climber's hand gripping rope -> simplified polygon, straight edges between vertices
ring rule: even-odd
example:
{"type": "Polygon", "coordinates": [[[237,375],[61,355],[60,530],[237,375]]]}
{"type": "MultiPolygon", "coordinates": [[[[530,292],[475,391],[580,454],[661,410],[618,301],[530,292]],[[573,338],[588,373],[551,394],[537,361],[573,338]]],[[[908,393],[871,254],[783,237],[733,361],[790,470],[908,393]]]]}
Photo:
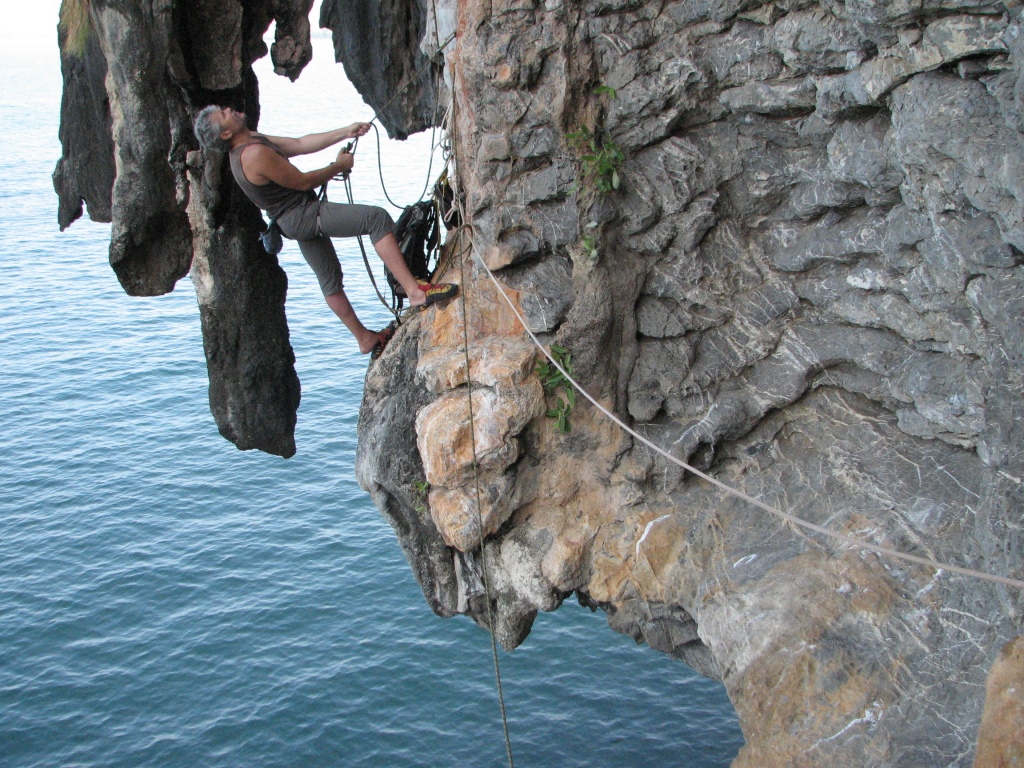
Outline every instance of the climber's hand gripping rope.
{"type": "MultiPolygon", "coordinates": [[[[345,145],[339,153],[338,157],[339,161],[342,155],[352,155],[354,160],[354,155],[356,147],[358,143],[358,136],[354,140],[345,145]]],[[[335,180],[339,180],[348,181],[351,171],[351,165],[348,170],[343,171],[332,178],[335,180]]]]}

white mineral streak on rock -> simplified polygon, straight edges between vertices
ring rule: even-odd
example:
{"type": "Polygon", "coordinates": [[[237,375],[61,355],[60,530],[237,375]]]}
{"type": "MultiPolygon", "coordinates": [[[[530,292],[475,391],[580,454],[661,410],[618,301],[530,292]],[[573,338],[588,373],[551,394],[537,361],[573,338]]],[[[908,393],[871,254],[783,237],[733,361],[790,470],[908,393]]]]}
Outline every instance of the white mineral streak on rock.
{"type": "Polygon", "coordinates": [[[672,515],[664,515],[647,523],[641,536],[637,541],[635,547],[635,554],[638,558],[640,554],[640,547],[646,539],[650,532],[653,526],[659,522],[670,518],[672,515]]]}

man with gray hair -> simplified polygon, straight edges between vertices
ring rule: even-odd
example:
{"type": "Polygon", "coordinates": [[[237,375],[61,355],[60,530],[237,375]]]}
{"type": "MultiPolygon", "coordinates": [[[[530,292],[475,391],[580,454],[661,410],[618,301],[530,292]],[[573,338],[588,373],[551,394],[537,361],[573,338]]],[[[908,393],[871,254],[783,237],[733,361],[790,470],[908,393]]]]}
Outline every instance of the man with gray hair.
{"type": "Polygon", "coordinates": [[[411,274],[398,247],[393,219],[384,209],[376,206],[340,204],[319,200],[314,190],[337,175],[352,170],[355,157],[342,148],[334,162],[318,170],[302,173],[287,158],[316,152],[346,140],[364,135],[371,126],[367,123],[357,123],[331,131],[294,138],[265,136],[246,127],[245,114],[228,107],[206,106],[195,119],[195,134],[205,150],[228,151],[232,174],[247,197],[276,221],[285,236],[297,241],[302,254],[317,276],[327,304],[356,338],[361,352],[379,354],[390,338],[391,330],[370,331],[360,322],[343,290],[342,271],[331,237],[369,236],[377,253],[405,291],[411,306],[428,306],[457,295],[458,285],[421,283],[411,274]]]}

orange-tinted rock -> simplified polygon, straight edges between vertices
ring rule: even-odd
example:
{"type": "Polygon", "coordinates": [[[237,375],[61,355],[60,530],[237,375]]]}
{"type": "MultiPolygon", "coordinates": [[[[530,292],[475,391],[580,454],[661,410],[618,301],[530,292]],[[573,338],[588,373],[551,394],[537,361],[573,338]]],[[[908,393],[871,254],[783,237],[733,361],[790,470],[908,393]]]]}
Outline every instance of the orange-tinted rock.
{"type": "MultiPolygon", "coordinates": [[[[528,340],[504,337],[488,337],[470,346],[469,365],[474,385],[493,387],[503,382],[519,384],[533,372],[536,349],[528,340]]],[[[464,349],[460,346],[456,348],[448,347],[430,347],[421,354],[416,371],[430,391],[440,393],[465,385],[467,381],[466,357],[464,349]]]]}
{"type": "Polygon", "coordinates": [[[1018,637],[1004,645],[989,673],[986,689],[986,701],[979,732],[976,760],[973,768],[1024,768],[1024,635],[1018,637]]]}
{"type": "Polygon", "coordinates": [[[508,475],[485,471],[480,478],[480,493],[477,497],[475,481],[471,480],[456,488],[436,488],[431,490],[429,497],[430,514],[446,543],[464,552],[477,549],[480,544],[480,527],[482,522],[485,537],[496,532],[515,510],[516,506],[513,484],[514,479],[508,475]]]}
{"type": "Polygon", "coordinates": [[[518,445],[514,439],[530,420],[539,415],[543,405],[543,393],[539,383],[534,377],[518,386],[509,385],[491,389],[475,389],[472,394],[472,426],[470,422],[470,407],[465,390],[449,392],[421,410],[416,419],[417,442],[427,481],[436,486],[455,487],[470,478],[474,455],[482,468],[500,471],[511,465],[518,457],[518,445]],[[471,435],[475,435],[475,451],[471,435]]]}
{"type": "MultiPolygon", "coordinates": [[[[523,327],[487,277],[470,268],[467,272],[467,278],[471,284],[467,288],[465,297],[459,297],[432,310],[422,328],[421,350],[441,348],[464,349],[464,332],[468,334],[470,349],[483,340],[496,336],[522,339],[523,327]],[[464,311],[469,317],[468,327],[464,331],[463,323],[464,311]]],[[[518,307],[518,293],[512,290],[506,289],[513,303],[518,307]]],[[[452,282],[459,282],[459,274],[455,271],[444,278],[452,282]]]]}

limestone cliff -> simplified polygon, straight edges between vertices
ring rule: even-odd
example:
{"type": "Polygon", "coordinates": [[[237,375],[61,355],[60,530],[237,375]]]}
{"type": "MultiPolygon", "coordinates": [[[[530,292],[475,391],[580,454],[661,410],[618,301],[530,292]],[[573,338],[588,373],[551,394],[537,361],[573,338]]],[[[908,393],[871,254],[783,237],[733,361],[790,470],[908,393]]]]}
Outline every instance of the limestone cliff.
{"type": "MultiPolygon", "coordinates": [[[[322,19],[336,29],[335,50],[369,102],[379,109],[424,60],[451,24],[459,33],[440,68],[383,112],[390,133],[401,136],[434,122],[450,97],[458,193],[473,229],[451,237],[449,278],[463,282],[465,299],[415,315],[369,371],[360,419],[357,475],[389,520],[433,611],[487,622],[478,548],[481,518],[499,639],[509,649],[523,641],[538,610],[555,610],[568,595],[607,613],[610,626],[725,682],[747,740],[735,766],[971,766],[1024,761],[1019,732],[1023,595],[1018,591],[886,558],[798,532],[661,459],[579,399],[564,434],[543,414],[554,405],[535,370],[536,352],[470,251],[497,273],[533,332],[571,351],[573,372],[588,390],[655,443],[753,497],[832,529],[939,561],[1024,578],[1024,148],[1024,18],[1017,0],[776,0],[511,0],[389,3],[323,4],[322,19]],[[471,378],[475,444],[468,423],[471,378]]],[[[230,103],[258,120],[258,87],[249,65],[266,52],[260,37],[276,18],[275,67],[294,78],[308,59],[308,0],[144,2],[65,0],[87,11],[86,35],[73,46],[64,31],[63,158],[55,175],[62,227],[82,212],[113,220],[110,262],[129,293],[159,294],[191,268],[200,301],[214,413],[223,434],[239,445],[290,455],[299,393],[283,310],[286,278],[253,238],[260,217],[231,184],[222,159],[195,152],[189,118],[204,103],[230,103]]]]}
{"type": "MultiPolygon", "coordinates": [[[[455,93],[452,131],[461,191],[479,254],[513,296],[533,332],[570,350],[574,372],[589,391],[656,443],[754,497],[831,529],[930,558],[1019,578],[1023,574],[1024,300],[1020,10],[1017,3],[953,2],[529,2],[458,3],[458,46],[447,58],[455,93]]],[[[499,640],[508,649],[523,641],[538,610],[554,610],[569,594],[606,611],[611,626],[726,683],[747,741],[736,766],[971,766],[977,747],[987,673],[1004,643],[1021,633],[1024,594],[882,557],[801,533],[671,465],[621,432],[584,401],[571,412],[569,434],[557,432],[534,367],[535,351],[473,258],[465,260],[465,302],[423,314],[405,326],[368,377],[360,424],[358,477],[393,524],[431,607],[441,615],[465,613],[486,624],[466,383],[471,378],[483,525],[499,640]],[[468,323],[469,374],[463,346],[462,323],[468,323]],[[415,492],[429,481],[426,504],[415,492]]]]}

